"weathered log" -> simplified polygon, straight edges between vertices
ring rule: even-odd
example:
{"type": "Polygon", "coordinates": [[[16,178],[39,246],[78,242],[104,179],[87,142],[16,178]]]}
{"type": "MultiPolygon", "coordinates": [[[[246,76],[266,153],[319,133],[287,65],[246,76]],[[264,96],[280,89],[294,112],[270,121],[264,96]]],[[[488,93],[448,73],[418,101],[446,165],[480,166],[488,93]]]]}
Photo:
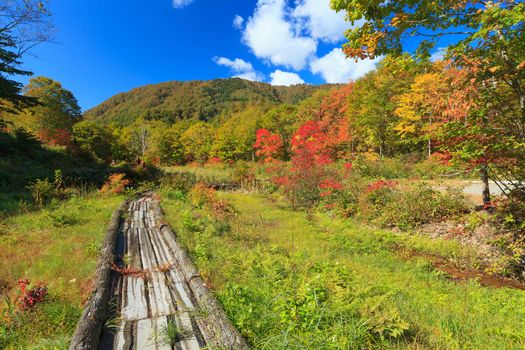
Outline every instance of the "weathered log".
{"type": "Polygon", "coordinates": [[[77,326],[69,347],[70,350],[80,350],[97,349],[103,325],[107,315],[107,310],[111,293],[111,281],[112,265],[115,260],[114,253],[122,218],[122,214],[128,203],[124,202],[113,214],[106,233],[97,267],[95,274],[95,288],[90,298],[85,307],[77,326]]]}
{"type": "MultiPolygon", "coordinates": [[[[201,329],[207,343],[226,349],[249,349],[249,347],[244,339],[226,315],[222,307],[213,295],[194,266],[189,256],[176,240],[171,248],[181,271],[200,309],[207,315],[205,319],[201,324],[205,329],[201,329]]],[[[162,224],[160,229],[165,235],[176,235],[167,224],[162,224]]],[[[161,218],[162,216],[160,209],[155,208],[155,215],[161,218]]]]}

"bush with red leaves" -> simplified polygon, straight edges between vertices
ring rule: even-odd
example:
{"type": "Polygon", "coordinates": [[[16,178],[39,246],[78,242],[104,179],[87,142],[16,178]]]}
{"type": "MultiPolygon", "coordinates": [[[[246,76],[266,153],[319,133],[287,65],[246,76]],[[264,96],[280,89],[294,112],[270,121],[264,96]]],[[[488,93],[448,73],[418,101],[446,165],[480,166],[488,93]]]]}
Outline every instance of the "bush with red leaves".
{"type": "Polygon", "coordinates": [[[44,283],[40,282],[34,286],[31,286],[29,279],[19,279],[17,283],[20,289],[20,295],[17,300],[20,310],[25,311],[29,310],[35,307],[39,303],[43,302],[48,293],[47,287],[44,283]]]}

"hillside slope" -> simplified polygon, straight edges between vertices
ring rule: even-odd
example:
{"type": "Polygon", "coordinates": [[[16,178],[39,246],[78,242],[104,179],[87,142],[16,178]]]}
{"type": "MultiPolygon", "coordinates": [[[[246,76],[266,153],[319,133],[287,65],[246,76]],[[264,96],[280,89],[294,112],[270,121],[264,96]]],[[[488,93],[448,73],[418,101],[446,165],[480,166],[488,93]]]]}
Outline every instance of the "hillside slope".
{"type": "Polygon", "coordinates": [[[297,85],[288,87],[280,86],[272,86],[266,83],[254,82],[236,78],[199,81],[179,82],[175,81],[143,86],[114,96],[101,104],[85,112],[84,117],[89,120],[94,120],[104,124],[115,123],[119,125],[128,125],[138,118],[142,117],[154,119],[161,119],[169,123],[173,123],[177,120],[195,118],[208,121],[223,113],[238,111],[249,105],[269,106],[282,103],[296,103],[310,96],[317,90],[330,88],[334,85],[297,85]]]}

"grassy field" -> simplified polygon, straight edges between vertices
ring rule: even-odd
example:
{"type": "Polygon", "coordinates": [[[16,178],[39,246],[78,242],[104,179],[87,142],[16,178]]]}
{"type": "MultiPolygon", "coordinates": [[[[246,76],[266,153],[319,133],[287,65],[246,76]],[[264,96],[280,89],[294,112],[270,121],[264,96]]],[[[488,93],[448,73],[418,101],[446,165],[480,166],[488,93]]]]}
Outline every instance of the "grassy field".
{"type": "Polygon", "coordinates": [[[190,251],[197,266],[219,298],[232,320],[255,349],[523,349],[525,345],[525,292],[517,290],[481,287],[475,280],[455,282],[422,257],[402,255],[403,247],[440,255],[454,260],[475,261],[475,254],[453,241],[437,240],[362,227],[349,220],[342,220],[319,214],[309,217],[306,213],[292,211],[280,198],[251,194],[224,193],[220,196],[232,203],[238,213],[226,224],[212,219],[207,210],[194,208],[176,194],[164,193],[163,204],[168,220],[176,229],[183,244],[190,251]]]}
{"type": "Polygon", "coordinates": [[[0,348],[15,349],[55,349],[66,348],[72,333],[80,315],[82,302],[86,300],[91,290],[91,282],[96,266],[98,251],[111,215],[122,201],[123,197],[92,194],[86,197],[75,197],[62,203],[49,206],[40,211],[29,212],[11,216],[0,222],[0,348]],[[22,313],[10,311],[8,299],[12,302],[17,294],[16,281],[20,278],[26,278],[35,283],[41,281],[47,284],[49,293],[45,303],[40,304],[33,310],[22,313]]]}

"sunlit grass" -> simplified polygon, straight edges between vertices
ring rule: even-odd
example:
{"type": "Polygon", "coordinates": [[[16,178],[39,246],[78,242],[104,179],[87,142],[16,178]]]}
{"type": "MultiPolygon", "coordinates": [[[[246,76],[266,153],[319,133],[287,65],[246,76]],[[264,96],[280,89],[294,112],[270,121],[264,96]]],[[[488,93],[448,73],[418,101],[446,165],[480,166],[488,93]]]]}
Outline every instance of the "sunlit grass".
{"type": "Polygon", "coordinates": [[[204,213],[195,210],[180,202],[164,200],[168,220],[176,227],[181,241],[191,253],[198,267],[220,299],[230,317],[255,349],[366,349],[373,348],[396,349],[517,349],[525,347],[525,292],[516,290],[484,288],[474,281],[453,282],[422,258],[404,259],[392,247],[399,246],[440,255],[452,259],[470,259],[476,255],[456,242],[377,230],[361,226],[349,220],[339,220],[319,213],[310,220],[305,213],[291,211],[279,198],[272,200],[261,195],[228,193],[221,195],[232,202],[239,213],[231,222],[231,232],[221,235],[215,234],[204,213]]]}
{"type": "Polygon", "coordinates": [[[92,195],[85,197],[75,197],[65,202],[49,206],[42,210],[24,213],[8,217],[1,222],[0,241],[0,281],[5,287],[0,304],[0,310],[4,308],[4,297],[14,298],[16,294],[16,281],[20,278],[27,278],[33,282],[42,281],[48,285],[49,295],[46,302],[40,305],[33,311],[17,317],[16,331],[12,334],[4,334],[0,323],[0,347],[5,346],[9,348],[24,348],[29,345],[39,348],[62,348],[66,345],[80,315],[82,303],[89,295],[98,257],[95,247],[102,242],[110,217],[123,199],[123,197],[92,195]]]}
{"type": "Polygon", "coordinates": [[[217,165],[193,166],[176,166],[164,167],[163,170],[168,173],[173,172],[188,172],[193,173],[196,177],[198,181],[215,182],[219,183],[222,182],[227,182],[231,181],[233,172],[232,168],[226,165],[216,164],[217,165]]]}

